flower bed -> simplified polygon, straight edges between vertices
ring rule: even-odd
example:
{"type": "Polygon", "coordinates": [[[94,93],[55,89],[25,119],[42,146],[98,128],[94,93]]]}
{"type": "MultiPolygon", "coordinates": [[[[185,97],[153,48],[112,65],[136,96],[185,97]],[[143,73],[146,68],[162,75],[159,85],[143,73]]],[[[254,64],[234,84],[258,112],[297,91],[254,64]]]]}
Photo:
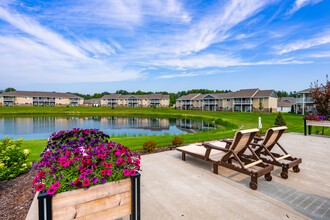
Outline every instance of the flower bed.
{"type": "Polygon", "coordinates": [[[307,116],[303,117],[303,119],[317,121],[330,121],[330,116],[307,116]]]}
{"type": "MultiPolygon", "coordinates": [[[[43,196],[66,193],[73,190],[92,187],[100,184],[111,183],[113,188],[115,183],[128,178],[135,176],[140,168],[140,155],[133,153],[126,147],[114,142],[108,141],[109,137],[102,132],[95,129],[74,129],[70,131],[63,131],[52,134],[44,150],[41,154],[42,159],[38,163],[34,165],[34,168],[40,170],[33,180],[34,191],[42,191],[43,196]]],[[[104,192],[100,194],[104,200],[104,192]]],[[[53,212],[58,212],[58,210],[53,210],[53,212]]],[[[91,191],[96,189],[87,189],[91,191]]],[[[84,200],[89,201],[89,199],[84,200]]]]}

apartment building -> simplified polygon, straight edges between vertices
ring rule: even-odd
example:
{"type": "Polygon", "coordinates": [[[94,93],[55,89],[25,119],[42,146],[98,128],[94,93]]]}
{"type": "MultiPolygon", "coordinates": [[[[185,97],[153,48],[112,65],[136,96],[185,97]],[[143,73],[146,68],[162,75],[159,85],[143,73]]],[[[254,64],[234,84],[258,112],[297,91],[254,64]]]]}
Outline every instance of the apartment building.
{"type": "Polygon", "coordinates": [[[106,95],[101,98],[101,106],[106,107],[154,107],[152,106],[161,107],[169,107],[170,100],[169,99],[169,95],[156,94],[144,95],[129,95],[113,94],[109,94],[111,95],[106,95]]]}
{"type": "Polygon", "coordinates": [[[280,112],[290,112],[292,108],[293,105],[293,109],[295,112],[296,98],[292,97],[281,97],[283,98],[278,98],[277,111],[280,112]]]}
{"type": "Polygon", "coordinates": [[[176,104],[177,109],[190,110],[222,111],[250,112],[270,112],[271,108],[273,113],[277,111],[277,96],[275,91],[273,90],[247,89],[243,89],[236,92],[225,93],[203,94],[198,93],[190,94],[181,97],[177,99],[176,104]]]}
{"type": "Polygon", "coordinates": [[[310,93],[310,89],[307,89],[297,92],[296,106],[295,110],[297,114],[303,114],[301,115],[308,114],[312,114],[315,109],[315,106],[314,101],[311,96],[310,93]]]}
{"type": "Polygon", "coordinates": [[[0,106],[67,106],[65,105],[74,106],[83,106],[84,99],[78,96],[72,94],[66,93],[49,92],[29,91],[13,91],[9,92],[0,94],[0,106]]]}

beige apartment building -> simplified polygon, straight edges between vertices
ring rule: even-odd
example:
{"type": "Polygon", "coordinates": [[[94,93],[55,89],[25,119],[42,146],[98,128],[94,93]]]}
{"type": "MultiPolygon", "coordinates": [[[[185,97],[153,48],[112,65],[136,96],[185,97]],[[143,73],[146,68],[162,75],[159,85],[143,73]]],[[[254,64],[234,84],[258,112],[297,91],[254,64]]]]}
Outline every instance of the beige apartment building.
{"type": "Polygon", "coordinates": [[[66,93],[49,92],[29,91],[13,91],[9,92],[0,94],[0,106],[68,106],[83,106],[84,99],[81,97],[72,94],[66,93]]]}
{"type": "Polygon", "coordinates": [[[154,107],[152,106],[161,107],[169,107],[170,100],[169,99],[169,95],[156,94],[144,95],[126,95],[116,94],[112,94],[110,95],[106,95],[101,98],[101,106],[104,107],[154,107]]]}
{"type": "Polygon", "coordinates": [[[217,111],[225,111],[248,112],[270,112],[271,108],[273,113],[277,111],[277,96],[275,91],[273,90],[247,89],[243,89],[236,92],[225,93],[203,94],[198,93],[190,94],[181,97],[177,99],[176,104],[176,109],[189,110],[194,110],[217,111]]]}

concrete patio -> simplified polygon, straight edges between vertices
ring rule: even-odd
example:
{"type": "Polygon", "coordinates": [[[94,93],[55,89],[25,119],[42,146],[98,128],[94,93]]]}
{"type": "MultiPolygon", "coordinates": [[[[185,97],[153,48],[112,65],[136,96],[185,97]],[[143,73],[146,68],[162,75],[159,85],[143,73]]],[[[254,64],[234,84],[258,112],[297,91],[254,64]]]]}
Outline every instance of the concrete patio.
{"type": "Polygon", "coordinates": [[[181,161],[181,153],[176,150],[142,156],[142,180],[141,197],[142,219],[152,220],[157,219],[330,219],[330,174],[329,170],[330,164],[330,137],[318,136],[303,136],[302,134],[288,133],[281,138],[280,142],[291,155],[303,158],[299,174],[289,170],[289,178],[285,180],[279,176],[281,169],[277,166],[272,173],[273,179],[270,183],[259,177],[258,188],[255,192],[248,187],[250,180],[249,176],[224,168],[219,168],[219,175],[212,173],[212,164],[186,155],[186,161],[181,161]]]}

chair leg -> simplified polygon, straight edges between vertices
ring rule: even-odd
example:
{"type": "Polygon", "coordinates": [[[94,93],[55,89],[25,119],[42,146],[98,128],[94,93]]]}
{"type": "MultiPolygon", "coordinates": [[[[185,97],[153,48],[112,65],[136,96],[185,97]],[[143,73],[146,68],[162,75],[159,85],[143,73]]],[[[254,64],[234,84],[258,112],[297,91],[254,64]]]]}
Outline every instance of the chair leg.
{"type": "Polygon", "coordinates": [[[257,178],[252,176],[251,179],[251,181],[249,185],[251,189],[255,190],[259,187],[258,186],[257,178]]]}
{"type": "Polygon", "coordinates": [[[214,161],[213,166],[213,172],[216,174],[218,174],[218,165],[219,167],[218,163],[215,163],[214,161]]]}
{"type": "Polygon", "coordinates": [[[282,172],[280,174],[283,179],[287,179],[288,177],[288,168],[285,166],[282,167],[282,172]]]}
{"type": "Polygon", "coordinates": [[[186,160],[185,157],[185,153],[182,153],[182,160],[185,161],[186,160]]]}

